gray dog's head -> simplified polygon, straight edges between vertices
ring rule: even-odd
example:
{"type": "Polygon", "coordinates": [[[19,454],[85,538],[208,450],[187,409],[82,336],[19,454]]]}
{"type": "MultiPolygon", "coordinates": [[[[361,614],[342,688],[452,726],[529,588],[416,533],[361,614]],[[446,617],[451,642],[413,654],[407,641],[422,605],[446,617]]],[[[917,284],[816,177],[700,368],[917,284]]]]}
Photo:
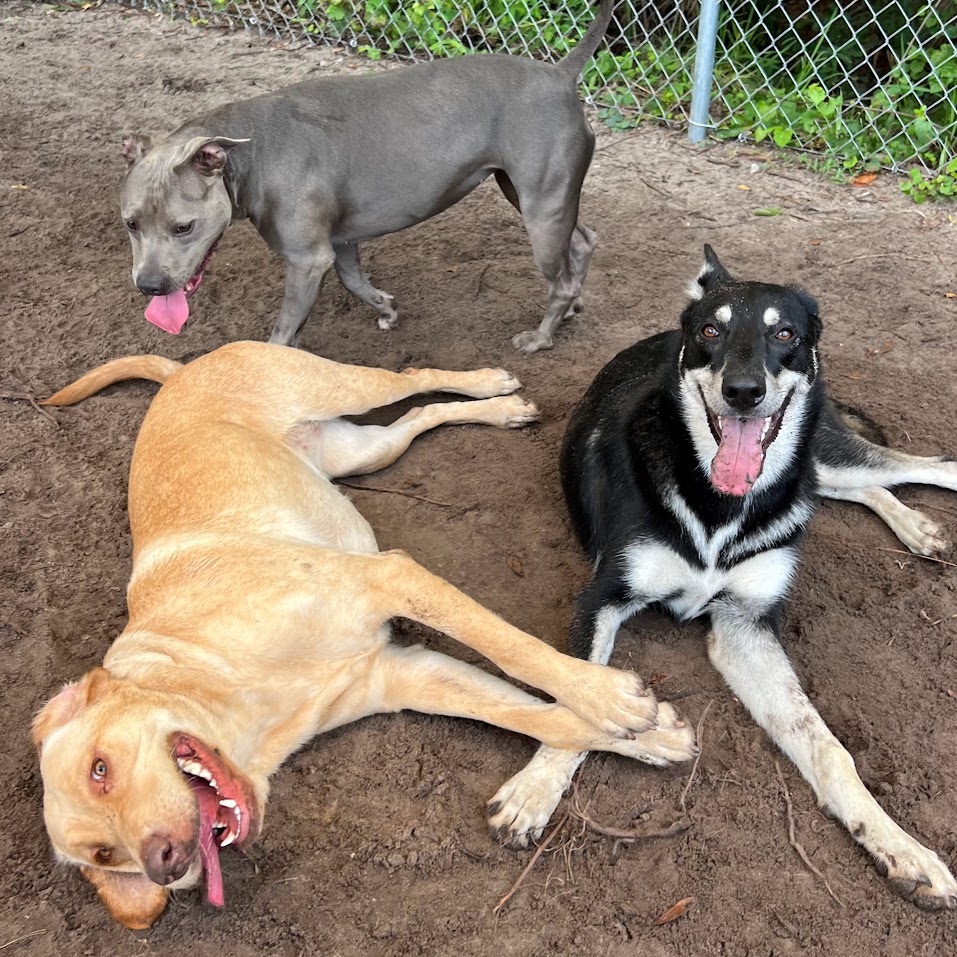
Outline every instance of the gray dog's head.
{"type": "Polygon", "coordinates": [[[187,299],[200,284],[204,269],[215,246],[232,217],[232,205],[223,181],[228,151],[242,141],[219,136],[197,136],[154,146],[147,136],[130,136],[123,140],[123,154],[129,164],[120,199],[121,214],[130,236],[133,253],[132,281],[143,294],[152,297],[145,317],[168,332],[178,333],[188,317],[187,299]]]}

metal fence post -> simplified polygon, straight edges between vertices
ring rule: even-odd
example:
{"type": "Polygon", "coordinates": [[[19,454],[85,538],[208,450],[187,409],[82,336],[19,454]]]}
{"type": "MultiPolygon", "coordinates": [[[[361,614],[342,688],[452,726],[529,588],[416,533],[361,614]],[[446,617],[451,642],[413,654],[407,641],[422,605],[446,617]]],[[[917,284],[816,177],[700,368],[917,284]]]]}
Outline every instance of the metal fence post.
{"type": "Polygon", "coordinates": [[[717,33],[719,0],[701,0],[693,79],[692,100],[689,122],[689,141],[695,144],[704,140],[709,124],[709,111],[717,33]]]}

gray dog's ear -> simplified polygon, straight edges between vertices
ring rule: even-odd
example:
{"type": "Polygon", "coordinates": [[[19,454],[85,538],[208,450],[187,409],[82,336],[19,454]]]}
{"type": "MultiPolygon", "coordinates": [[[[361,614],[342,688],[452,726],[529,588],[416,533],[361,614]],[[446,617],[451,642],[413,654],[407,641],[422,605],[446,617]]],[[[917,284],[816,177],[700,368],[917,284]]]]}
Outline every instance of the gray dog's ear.
{"type": "Polygon", "coordinates": [[[729,281],[733,278],[722,265],[710,244],[704,244],[705,261],[696,279],[689,283],[687,290],[689,296],[694,300],[701,300],[704,295],[721,282],[729,281]]]}
{"type": "Polygon", "coordinates": [[[152,142],[149,136],[140,134],[130,134],[123,137],[122,142],[122,154],[129,166],[131,166],[145,155],[149,151],[152,146],[152,142]]]}
{"type": "Polygon", "coordinates": [[[227,154],[235,146],[250,141],[246,139],[235,139],[221,136],[207,137],[195,137],[180,145],[171,159],[171,167],[177,170],[189,165],[202,175],[210,177],[222,175],[227,161],[227,154]]]}

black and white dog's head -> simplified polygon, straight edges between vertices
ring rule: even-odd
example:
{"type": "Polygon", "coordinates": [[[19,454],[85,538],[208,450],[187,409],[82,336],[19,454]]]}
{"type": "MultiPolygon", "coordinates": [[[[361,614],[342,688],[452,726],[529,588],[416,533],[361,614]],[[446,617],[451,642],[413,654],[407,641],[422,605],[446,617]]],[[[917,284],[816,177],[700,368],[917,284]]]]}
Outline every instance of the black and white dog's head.
{"type": "Polygon", "coordinates": [[[711,247],[705,245],[705,264],[688,289],[693,300],[682,313],[682,347],[679,360],[681,406],[701,465],[717,492],[740,497],[774,482],[787,469],[802,438],[810,394],[818,373],[817,344],[822,330],[815,300],[797,287],[734,280],[719,261],[711,247]]]}

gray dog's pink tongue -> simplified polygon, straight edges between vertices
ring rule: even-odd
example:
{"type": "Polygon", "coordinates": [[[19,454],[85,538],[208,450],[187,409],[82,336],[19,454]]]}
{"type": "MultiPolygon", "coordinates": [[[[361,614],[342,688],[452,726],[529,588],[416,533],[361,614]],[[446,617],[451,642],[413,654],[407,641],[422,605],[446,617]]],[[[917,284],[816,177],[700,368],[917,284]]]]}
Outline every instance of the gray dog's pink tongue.
{"type": "Polygon", "coordinates": [[[189,308],[185,291],[181,288],[166,296],[156,296],[151,299],[145,311],[145,316],[148,321],[174,336],[180,332],[189,315],[189,308]]]}
{"type": "Polygon", "coordinates": [[[719,491],[729,495],[742,496],[748,493],[760,475],[763,464],[764,452],[761,442],[767,419],[761,418],[720,417],[721,442],[711,465],[711,480],[714,487],[719,491]]]}

